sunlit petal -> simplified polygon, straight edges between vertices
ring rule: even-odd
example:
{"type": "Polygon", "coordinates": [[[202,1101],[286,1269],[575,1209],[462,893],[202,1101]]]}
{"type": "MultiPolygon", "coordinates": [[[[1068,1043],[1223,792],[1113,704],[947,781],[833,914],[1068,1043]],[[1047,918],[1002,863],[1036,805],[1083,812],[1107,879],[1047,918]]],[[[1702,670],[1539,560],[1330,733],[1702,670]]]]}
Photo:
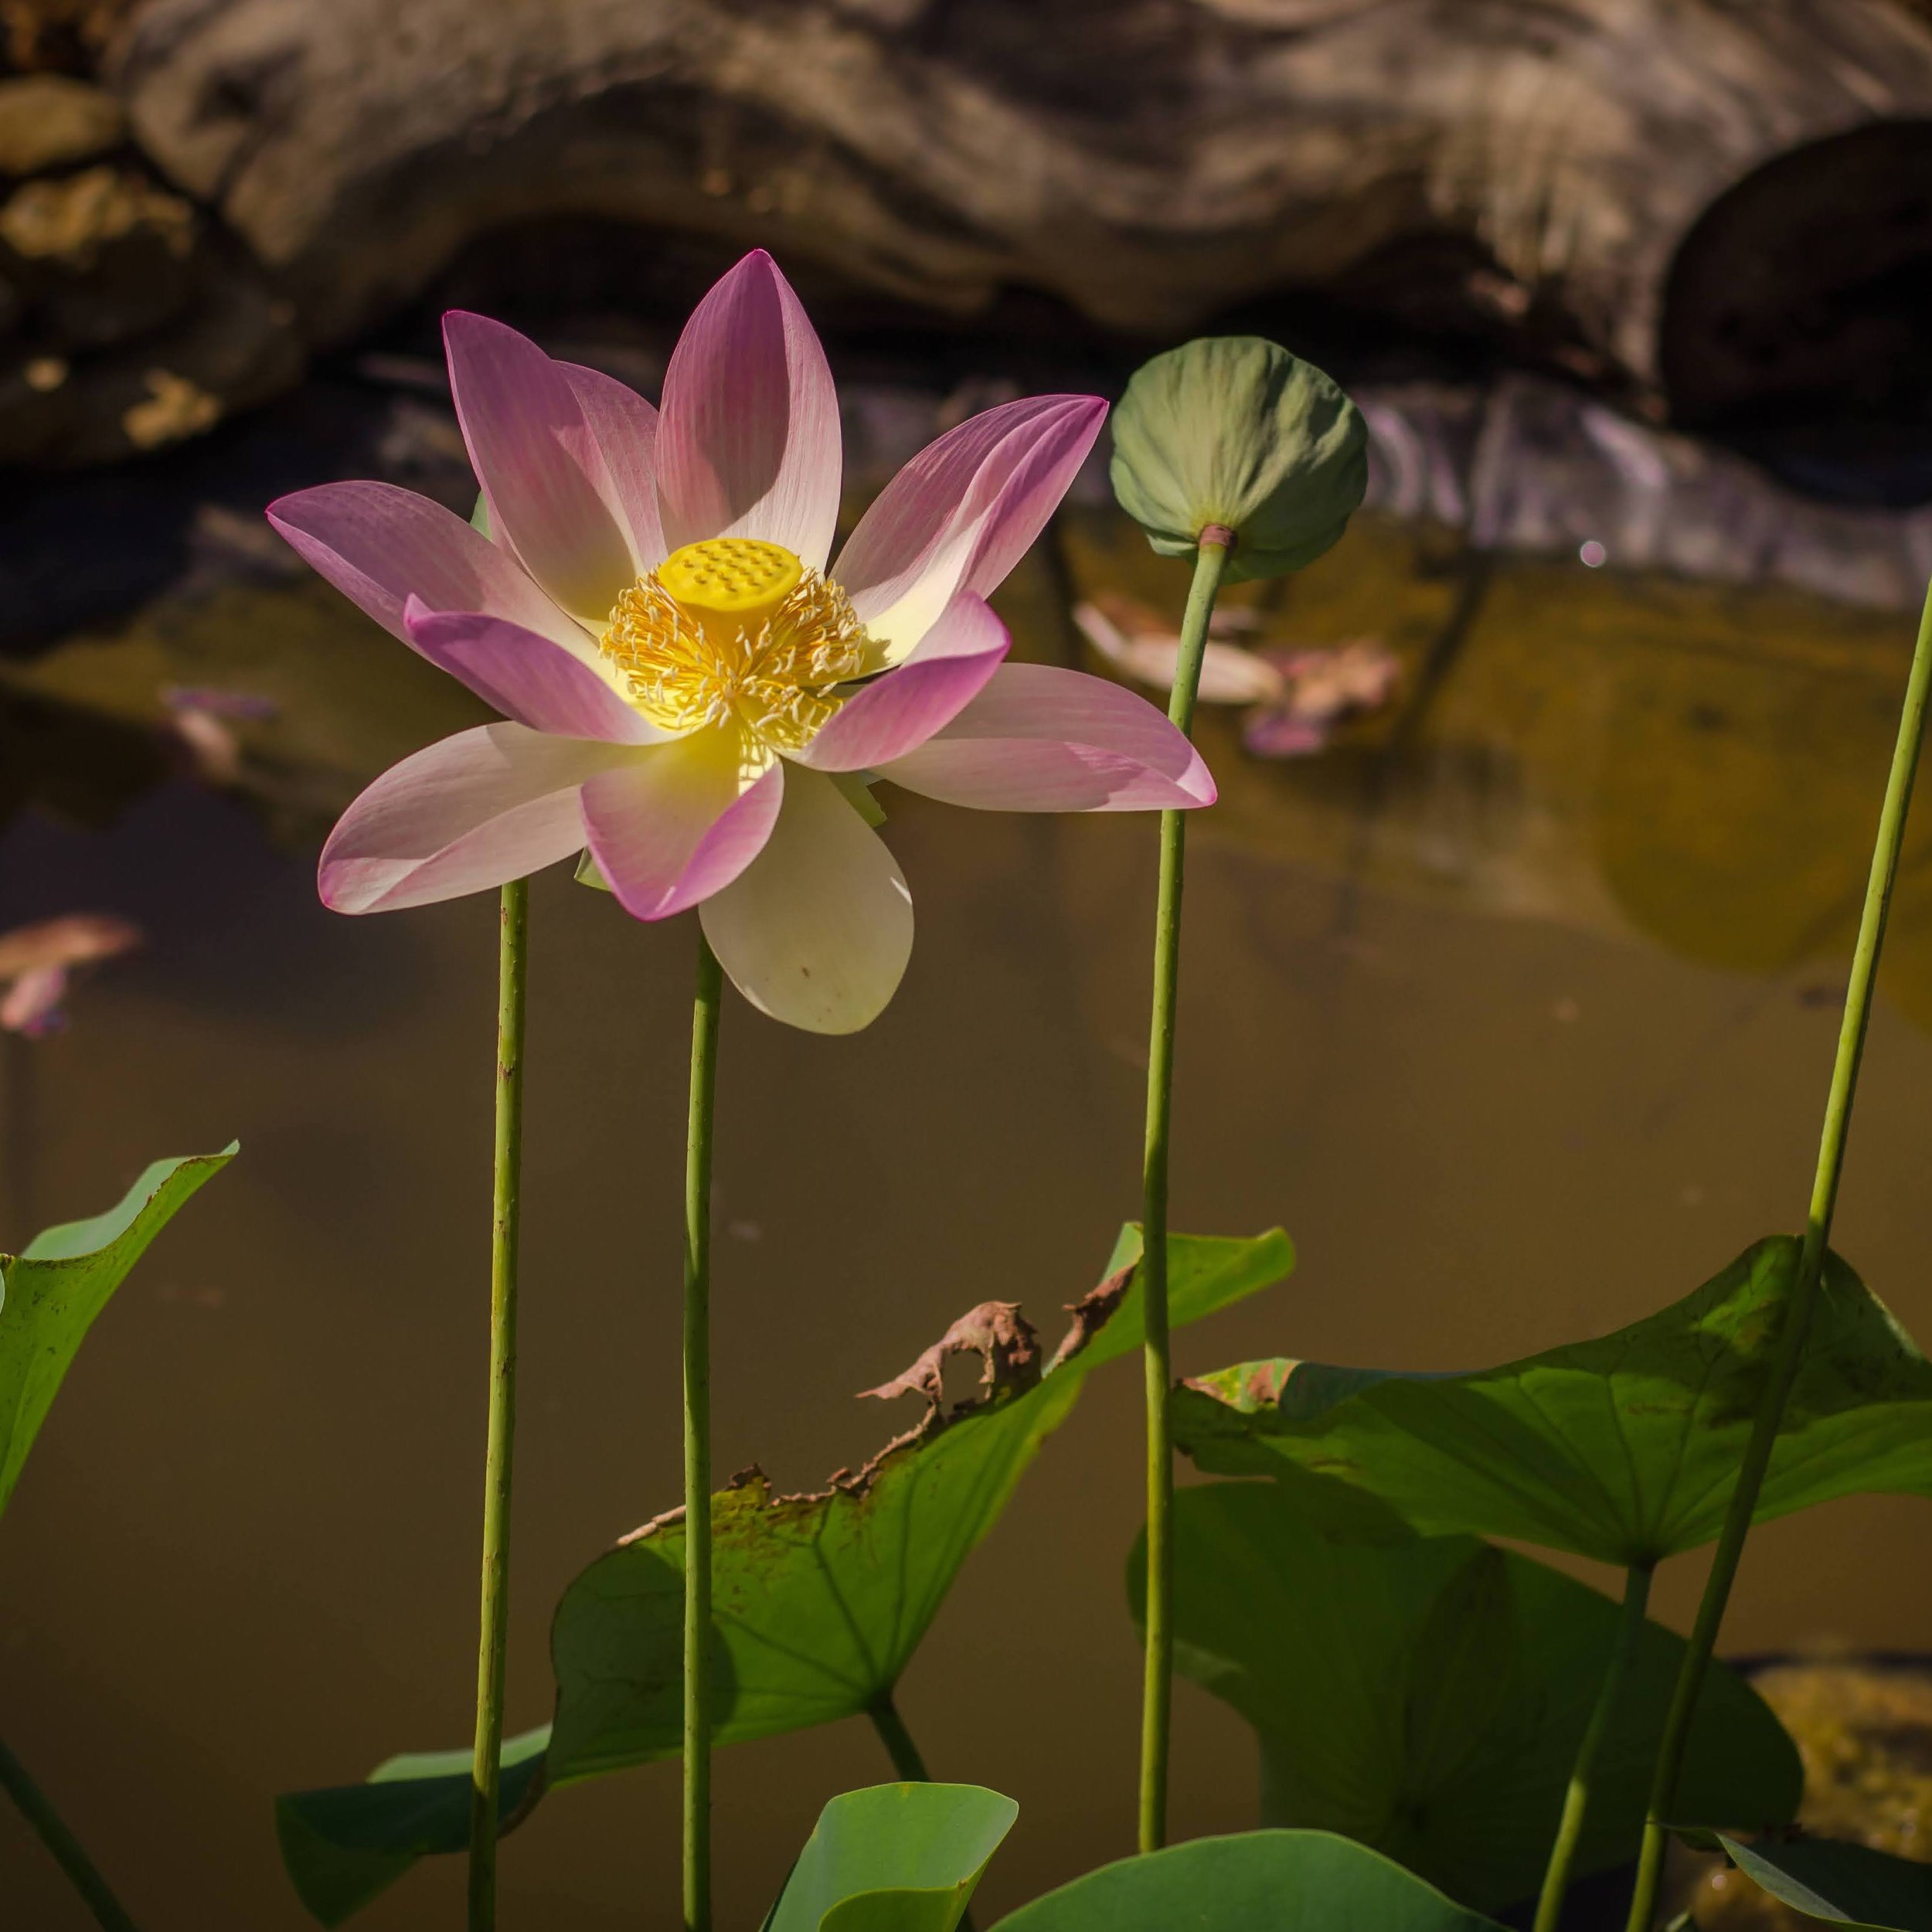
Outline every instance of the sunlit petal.
{"type": "Polygon", "coordinates": [[[759,250],[746,257],[709,291],[688,322],[666,369],[657,449],[658,494],[664,539],[671,549],[721,534],[750,536],[784,546],[814,570],[823,567],[835,528],[843,466],[836,395],[821,346],[796,297],[768,254],[759,250]]]}
{"type": "Polygon", "coordinates": [[[405,609],[406,633],[413,646],[512,720],[541,732],[621,743],[649,743],[668,735],[651,724],[618,693],[614,681],[564,648],[509,621],[479,614],[434,611],[413,597],[405,609]]]}
{"type": "Polygon", "coordinates": [[[910,957],[914,927],[910,893],[893,855],[828,777],[795,770],[787,775],[783,810],[761,854],[735,883],[704,901],[699,910],[705,934],[729,976],[749,1002],[772,1017],[805,1030],[835,1035],[858,1031],[879,1015],[896,990],[910,957]]]}
{"type": "Polygon", "coordinates": [[[562,612],[511,556],[439,503],[384,481],[353,481],[321,485],[282,497],[266,512],[271,524],[315,570],[395,636],[407,643],[403,605],[413,594],[432,609],[488,612],[584,654],[595,651],[583,630],[562,612]]]}
{"type": "Polygon", "coordinates": [[[962,594],[926,634],[906,663],[870,682],[850,697],[798,756],[800,761],[823,771],[854,771],[877,766],[916,749],[958,715],[995,673],[1011,644],[1004,627],[981,598],[962,594]]]}
{"type": "Polygon", "coordinates": [[[655,568],[667,553],[658,506],[655,450],[658,424],[658,410],[646,400],[613,377],[577,364],[558,363],[573,389],[604,460],[620,517],[629,540],[634,566],[638,574],[655,568]]]}
{"type": "Polygon", "coordinates": [[[996,810],[1092,811],[1194,808],[1213,802],[1216,787],[1204,762],[1184,735],[1145,700],[1107,681],[1060,668],[1032,665],[1004,665],[960,716],[917,750],[877,768],[880,777],[954,804],[996,810]]]}
{"type": "Polygon", "coordinates": [[[1105,403],[1087,396],[1050,396],[1009,403],[984,412],[940,437],[903,468],[860,520],[832,570],[889,662],[902,660],[960,590],[985,595],[995,588],[1037,536],[1071,484],[1107,416],[1105,403]]]}
{"type": "Polygon", "coordinates": [[[478,727],[435,743],[385,772],[349,807],[325,845],[318,873],[321,897],[337,911],[358,914],[431,903],[500,885],[570,856],[584,842],[577,791],[587,778],[651,753],[648,749],[553,736],[507,722],[478,727]]]}
{"type": "Polygon", "coordinates": [[[637,572],[627,529],[621,519],[618,492],[591,423],[566,370],[518,332],[481,316],[451,311],[443,320],[451,383],[461,430],[493,519],[529,571],[563,610],[587,624],[600,624],[637,572]]]}
{"type": "Polygon", "coordinates": [[[736,732],[710,729],[655,748],[642,758],[594,778],[583,787],[582,816],[590,849],[606,882],[629,913],[644,920],[664,918],[689,908],[738,877],[764,849],[777,820],[785,787],[782,764],[773,760],[760,772],[745,769],[743,740],[736,732]]]}

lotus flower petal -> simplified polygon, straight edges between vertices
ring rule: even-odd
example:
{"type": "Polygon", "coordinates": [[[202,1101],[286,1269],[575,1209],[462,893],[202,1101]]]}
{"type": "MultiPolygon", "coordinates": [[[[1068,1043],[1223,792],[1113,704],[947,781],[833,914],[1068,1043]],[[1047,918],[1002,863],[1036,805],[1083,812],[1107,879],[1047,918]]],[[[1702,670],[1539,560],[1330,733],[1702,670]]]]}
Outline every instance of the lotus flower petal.
{"type": "Polygon", "coordinates": [[[836,395],[822,349],[797,298],[769,255],[760,249],[746,257],[709,291],[688,322],[666,369],[657,448],[658,495],[664,539],[671,549],[719,535],[741,535],[785,546],[811,569],[822,569],[835,532],[843,460],[836,395]]]}
{"type": "Polygon", "coordinates": [[[656,920],[687,909],[736,879],[764,847],[779,814],[785,785],[782,765],[774,760],[747,784],[743,770],[742,742],[736,733],[709,729],[655,749],[634,761],[594,777],[582,790],[582,816],[590,849],[604,879],[628,911],[639,919],[656,920]]]}
{"type": "Polygon", "coordinates": [[[638,571],[619,506],[620,497],[594,430],[566,370],[518,332],[481,316],[454,311],[444,316],[444,331],[453,396],[471,463],[489,504],[493,529],[499,529],[532,577],[564,611],[586,624],[600,624],[638,571]]]}
{"type": "Polygon", "coordinates": [[[842,552],[834,573],[872,635],[886,646],[886,662],[903,659],[959,590],[986,595],[998,586],[1037,536],[1070,487],[1104,421],[1107,406],[1097,397],[1051,395],[1007,403],[981,413],[937,440],[900,470],[864,515],[842,552]]]}
{"type": "Polygon", "coordinates": [[[489,612],[583,654],[595,651],[587,635],[547,597],[515,560],[464,521],[432,500],[383,481],[353,481],[321,485],[282,497],[266,513],[274,527],[317,572],[397,638],[408,643],[403,607],[412,594],[432,609],[489,612]]]}
{"type": "Polygon", "coordinates": [[[799,761],[822,771],[854,771],[876,767],[916,749],[955,717],[993,676],[1011,645],[1005,628],[982,599],[961,594],[927,633],[907,662],[878,678],[852,696],[798,755],[799,761]]]}
{"type": "Polygon", "coordinates": [[[881,777],[947,802],[989,810],[1089,811],[1192,808],[1213,803],[1216,791],[1204,762],[1185,736],[1146,701],[1106,680],[1060,668],[1028,664],[1003,665],[957,718],[917,750],[876,768],[881,777]]]}
{"type": "Polygon", "coordinates": [[[604,457],[621,522],[628,536],[634,566],[638,575],[655,568],[668,552],[662,533],[656,489],[655,453],[658,420],[656,408],[620,381],[599,371],[575,364],[560,363],[604,457]]]}
{"type": "Polygon", "coordinates": [[[762,853],[733,883],[703,902],[699,911],[704,932],[728,975],[747,1000],[771,1017],[806,1030],[828,1034],[855,1032],[877,1017],[895,992],[910,957],[914,923],[909,890],[891,852],[828,777],[797,769],[787,774],[783,809],[762,853]]]}
{"type": "Polygon", "coordinates": [[[434,611],[412,596],[405,608],[407,640],[424,656],[458,679],[508,718],[533,730],[569,737],[634,743],[657,742],[668,735],[651,724],[585,661],[553,641],[507,621],[477,613],[434,611]]]}
{"type": "Polygon", "coordinates": [[[651,749],[553,736],[506,722],[481,726],[440,741],[402,761],[372,783],[348,808],[325,845],[318,870],[319,895],[335,910],[353,913],[384,911],[433,903],[503,884],[570,855],[584,842],[577,791],[587,778],[651,753],[651,749]]]}

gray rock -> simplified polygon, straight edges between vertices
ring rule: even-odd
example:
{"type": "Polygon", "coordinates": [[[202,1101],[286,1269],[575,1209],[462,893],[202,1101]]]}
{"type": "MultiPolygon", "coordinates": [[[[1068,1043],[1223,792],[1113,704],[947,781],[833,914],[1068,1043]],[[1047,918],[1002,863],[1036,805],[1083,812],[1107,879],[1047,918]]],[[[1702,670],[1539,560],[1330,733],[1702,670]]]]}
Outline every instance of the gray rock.
{"type": "Polygon", "coordinates": [[[1863,509],[1821,502],[1784,487],[1758,467],[1724,450],[1634,421],[1573,389],[1532,377],[1512,376],[1485,390],[1425,383],[1362,389],[1355,397],[1371,427],[1370,504],[1400,516],[1458,527],[1481,549],[1518,554],[1580,556],[1592,565],[1742,585],[1779,582],[1852,607],[1917,611],[1932,572],[1932,510],[1863,509]]]}

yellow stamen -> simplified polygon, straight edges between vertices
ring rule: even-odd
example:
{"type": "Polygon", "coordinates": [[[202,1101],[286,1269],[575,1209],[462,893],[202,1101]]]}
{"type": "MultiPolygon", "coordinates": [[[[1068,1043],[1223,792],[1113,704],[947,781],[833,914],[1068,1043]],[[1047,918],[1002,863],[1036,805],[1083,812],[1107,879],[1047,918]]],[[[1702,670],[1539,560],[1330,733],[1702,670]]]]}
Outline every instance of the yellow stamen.
{"type": "Polygon", "coordinates": [[[632,701],[651,721],[675,732],[736,723],[769,750],[801,751],[844,700],[835,687],[862,674],[869,640],[843,592],[781,546],[753,539],[722,537],[684,546],[621,594],[609,617],[602,648],[622,675],[632,701]]]}

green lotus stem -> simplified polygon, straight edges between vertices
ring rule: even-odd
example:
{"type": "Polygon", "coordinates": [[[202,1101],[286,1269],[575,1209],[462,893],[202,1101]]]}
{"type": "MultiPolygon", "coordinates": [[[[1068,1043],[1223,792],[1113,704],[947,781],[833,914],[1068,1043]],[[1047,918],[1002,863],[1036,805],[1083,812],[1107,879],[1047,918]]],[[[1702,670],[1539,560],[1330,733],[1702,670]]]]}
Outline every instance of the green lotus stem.
{"type": "Polygon", "coordinates": [[[1926,723],[1928,691],[1932,689],[1932,590],[1929,590],[1914,651],[1899,731],[1882,808],[1825,1109],[1815,1182],[1802,1246],[1765,1383],[1671,1703],[1656,1764],[1627,1932],[1650,1932],[1661,1878],[1665,1840],[1694,1711],[1716,1642],[1791,1390],[1800,1367],[1827,1250],[1845,1148],[1852,1101],[1871,1010],[1876,972],[1926,723]]]}
{"type": "Polygon", "coordinates": [[[1534,1918],[1532,1932],[1556,1932],[1580,1837],[1587,1815],[1596,1764],[1641,1640],[1652,1576],[1651,1566],[1645,1564],[1628,1569],[1621,1614],[1602,1683],[1578,1749],[1534,1918]]]}
{"type": "Polygon", "coordinates": [[[922,1783],[932,1781],[917,1743],[898,1711],[894,1700],[889,1692],[868,1708],[868,1714],[896,1773],[903,1781],[922,1783]]]}
{"type": "Polygon", "coordinates": [[[469,1845],[468,1924],[471,1932],[491,1932],[495,1923],[496,1863],[506,1644],[510,1519],[515,1421],[518,1257],[528,913],[528,880],[517,880],[502,887],[499,913],[499,989],[496,1070],[490,1333],[490,1377],[481,1579],[481,1614],[469,1845]]]}
{"type": "MultiPolygon", "coordinates": [[[[1144,1304],[1147,1458],[1147,1563],[1143,1711],[1138,1812],[1138,1846],[1143,1853],[1159,1849],[1165,1842],[1174,1638],[1172,1617],[1172,1459],[1168,1401],[1172,1378],[1167,1274],[1168,1154],[1186,814],[1172,809],[1162,812],[1143,1180],[1144,1252],[1139,1272],[1144,1304]]],[[[1199,536],[1194,573],[1182,622],[1169,717],[1182,733],[1189,732],[1213,604],[1233,537],[1228,529],[1211,524],[1199,536]]]]}
{"type": "Polygon", "coordinates": [[[710,1827],[712,1712],[709,1653],[712,1591],[711,1555],[709,1319],[711,1173],[716,1050],[723,983],[720,966],[701,930],[699,940],[692,1040],[685,1189],[683,1348],[685,1502],[685,1509],[682,1820],[683,1910],[686,1932],[709,1932],[711,1920],[710,1827]]]}
{"type": "MultiPolygon", "coordinates": [[[[932,1782],[924,1761],[889,1691],[869,1707],[867,1713],[896,1771],[903,1781],[923,1783],[932,1782]]],[[[975,1922],[969,1910],[963,1911],[958,1921],[957,1932],[975,1932],[975,1922]]]]}
{"type": "Polygon", "coordinates": [[[97,1866],[34,1778],[3,1741],[0,1740],[0,1784],[46,1848],[105,1932],[137,1932],[134,1921],[119,1902],[97,1866]]]}

